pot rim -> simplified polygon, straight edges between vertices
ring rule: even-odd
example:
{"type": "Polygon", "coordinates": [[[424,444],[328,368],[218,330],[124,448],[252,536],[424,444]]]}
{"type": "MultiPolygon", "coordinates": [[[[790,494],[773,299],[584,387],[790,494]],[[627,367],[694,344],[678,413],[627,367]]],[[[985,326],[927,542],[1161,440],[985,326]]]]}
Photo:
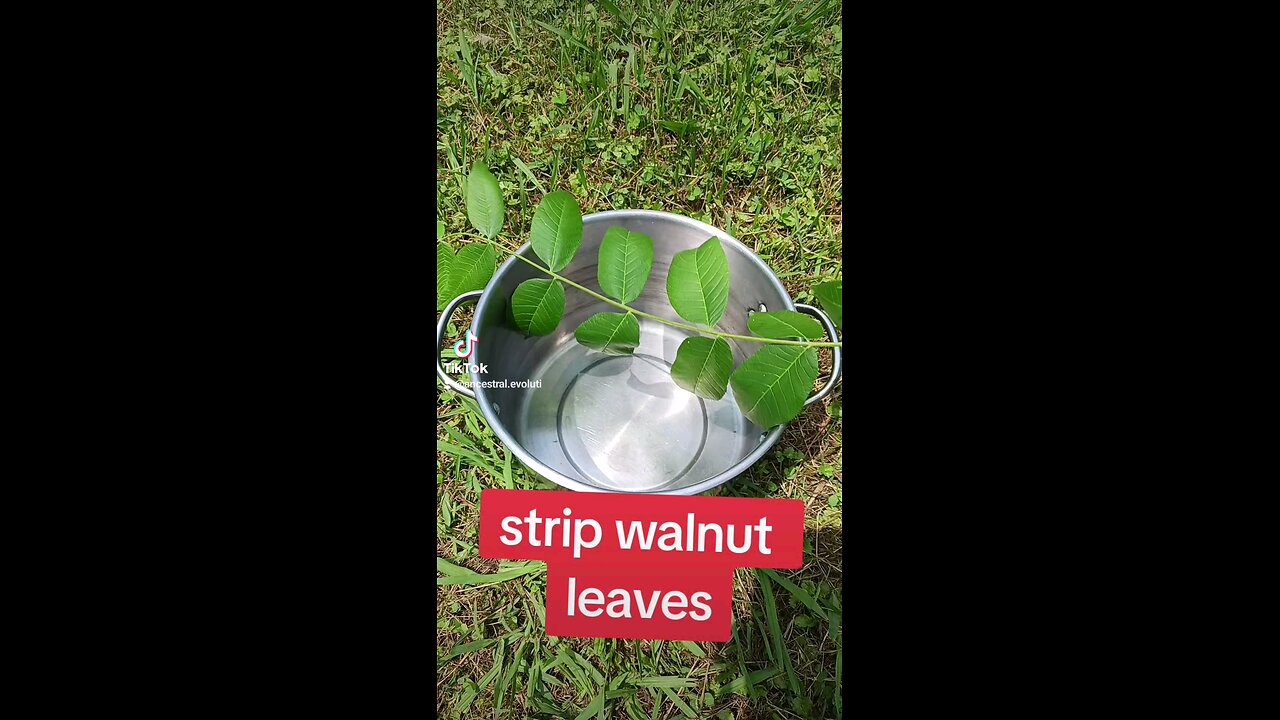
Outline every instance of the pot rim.
{"type": "MultiPolygon", "coordinates": [[[[752,249],[727,233],[704,222],[674,213],[650,210],[609,210],[583,215],[583,222],[594,220],[641,218],[671,220],[717,238],[743,252],[785,300],[785,310],[795,310],[794,302],[777,276],[752,249]]],[[[524,465],[542,477],[566,489],[585,492],[614,492],[607,489],[589,485],[568,477],[540,462],[518,443],[491,408],[491,404],[478,372],[470,372],[476,401],[486,421],[498,437],[524,465]]],[[[719,486],[739,475],[762,458],[777,441],[785,428],[785,424],[773,428],[750,454],[730,468],[696,484],[673,490],[648,493],[620,493],[636,494],[697,495],[719,486]]],[[[519,261],[513,256],[507,259],[494,274],[477,303],[474,313],[475,318],[483,317],[486,305],[490,297],[490,289],[495,287],[510,266],[519,261]]],[[[531,243],[524,243],[516,253],[522,254],[531,249],[531,243]]]]}

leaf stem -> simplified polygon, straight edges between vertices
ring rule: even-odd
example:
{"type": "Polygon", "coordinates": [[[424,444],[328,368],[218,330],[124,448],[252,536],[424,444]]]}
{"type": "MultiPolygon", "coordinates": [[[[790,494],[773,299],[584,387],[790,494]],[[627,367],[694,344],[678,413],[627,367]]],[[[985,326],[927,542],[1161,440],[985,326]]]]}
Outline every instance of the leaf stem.
{"type": "Polygon", "coordinates": [[[647,313],[617,302],[556,273],[526,258],[517,251],[513,256],[554,278],[614,307],[670,326],[690,330],[701,334],[760,343],[812,347],[843,347],[841,342],[821,342],[799,341],[748,336],[719,332],[669,320],[647,313]]]}

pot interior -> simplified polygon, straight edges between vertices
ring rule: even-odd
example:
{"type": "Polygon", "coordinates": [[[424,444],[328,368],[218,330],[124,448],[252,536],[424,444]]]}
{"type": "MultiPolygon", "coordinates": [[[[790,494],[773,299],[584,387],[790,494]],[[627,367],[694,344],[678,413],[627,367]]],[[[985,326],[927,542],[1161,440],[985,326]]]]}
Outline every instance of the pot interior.
{"type": "MultiPolygon", "coordinates": [[[[543,337],[524,337],[509,320],[507,307],[514,289],[524,280],[548,276],[513,257],[498,271],[477,308],[476,332],[480,340],[473,361],[485,366],[484,374],[472,374],[473,381],[540,381],[540,387],[480,387],[476,397],[500,438],[530,455],[553,482],[574,481],[593,489],[615,492],[678,492],[726,472],[774,438],[740,412],[729,389],[720,401],[702,399],[676,385],[669,375],[680,342],[696,333],[640,317],[640,345],[632,356],[613,356],[589,350],[574,339],[575,328],[595,313],[619,310],[567,285],[564,316],[554,333],[543,337]]],[[[649,211],[615,211],[585,216],[583,241],[572,263],[559,274],[598,293],[597,264],[600,242],[608,227],[618,226],[650,236],[654,244],[654,263],[641,296],[628,305],[638,310],[688,325],[669,305],[666,292],[667,272],[674,254],[698,246],[712,236],[720,237],[730,268],[729,303],[717,331],[746,335],[749,311],[795,308],[778,281],[756,256],[724,233],[684,217],[649,211]]],[[[761,345],[729,340],[736,367],[761,345]]],[[[543,265],[528,245],[521,254],[543,265]]]]}

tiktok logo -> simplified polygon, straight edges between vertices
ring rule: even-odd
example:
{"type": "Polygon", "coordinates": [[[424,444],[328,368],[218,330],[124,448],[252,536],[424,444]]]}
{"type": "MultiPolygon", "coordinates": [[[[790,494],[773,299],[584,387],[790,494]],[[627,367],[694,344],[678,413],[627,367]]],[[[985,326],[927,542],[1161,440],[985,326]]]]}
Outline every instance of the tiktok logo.
{"type": "Polygon", "coordinates": [[[473,353],[475,349],[475,344],[479,342],[478,336],[473,332],[471,328],[468,328],[463,339],[454,344],[454,350],[457,357],[462,358],[469,358],[473,353]]]}

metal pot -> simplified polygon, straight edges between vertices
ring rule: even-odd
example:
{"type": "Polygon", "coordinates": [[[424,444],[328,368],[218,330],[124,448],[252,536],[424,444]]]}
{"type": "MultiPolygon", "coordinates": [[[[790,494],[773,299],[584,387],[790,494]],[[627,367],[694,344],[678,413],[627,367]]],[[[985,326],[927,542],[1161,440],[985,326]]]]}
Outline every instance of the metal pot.
{"type": "MultiPolygon", "coordinates": [[[[518,284],[528,279],[548,276],[514,257],[503,263],[485,289],[459,295],[446,306],[437,326],[437,373],[448,387],[475,400],[491,428],[526,468],[570,490],[691,495],[708,491],[735,477],[767,453],[784,428],[762,429],[746,418],[734,402],[732,387],[720,401],[702,399],[674,385],[669,371],[681,341],[693,333],[640,317],[641,341],[633,356],[613,356],[591,351],[575,342],[575,328],[594,313],[618,310],[572,287],[566,287],[565,313],[559,327],[549,336],[526,337],[507,320],[507,305],[518,284]],[[447,375],[438,356],[449,319],[458,305],[479,299],[472,328],[477,336],[470,375],[474,391],[447,375]],[[510,387],[525,381],[540,381],[540,388],[510,387]],[[509,387],[483,386],[504,381],[509,387]]],[[[699,246],[710,237],[719,238],[728,260],[730,279],[728,308],[716,329],[748,336],[747,316],[754,311],[787,309],[805,312],[818,318],[834,343],[839,341],[833,322],[817,307],[794,304],[776,275],[747,246],[712,226],[683,216],[657,211],[625,210],[594,213],[583,218],[583,239],[572,263],[559,274],[599,293],[597,270],[599,246],[607,227],[620,226],[652,238],[655,259],[643,294],[628,305],[659,317],[685,323],[668,304],[665,278],[674,254],[699,246]]],[[[814,403],[833,391],[842,369],[841,349],[834,348],[831,380],[805,403],[814,403]]],[[[764,345],[728,339],[736,366],[764,345]]],[[[526,258],[542,264],[528,243],[518,251],[526,258]]]]}

